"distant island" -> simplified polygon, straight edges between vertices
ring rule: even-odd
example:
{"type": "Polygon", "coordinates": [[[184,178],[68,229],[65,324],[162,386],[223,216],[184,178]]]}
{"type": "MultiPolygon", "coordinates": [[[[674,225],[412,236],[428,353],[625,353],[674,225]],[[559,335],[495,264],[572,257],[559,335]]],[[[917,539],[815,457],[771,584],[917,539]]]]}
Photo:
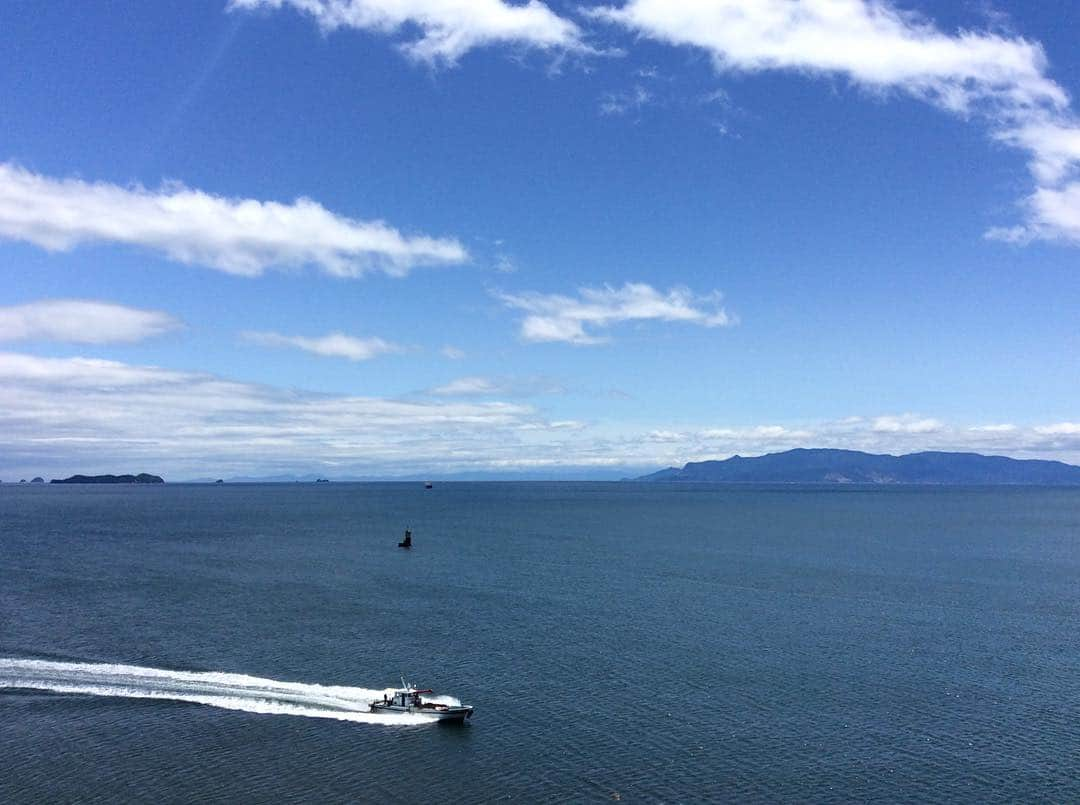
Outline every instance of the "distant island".
{"type": "Polygon", "coordinates": [[[136,475],[127,474],[123,475],[102,475],[90,476],[77,474],[65,479],[51,479],[50,484],[161,484],[165,481],[159,476],[143,473],[136,475]]]}
{"type": "Polygon", "coordinates": [[[897,456],[838,449],[794,449],[789,451],[748,458],[735,456],[730,459],[687,463],[683,468],[670,468],[634,479],[638,481],[680,483],[802,483],[1016,485],[1080,485],[1080,467],[1056,461],[1016,459],[970,453],[924,452],[897,456]]]}

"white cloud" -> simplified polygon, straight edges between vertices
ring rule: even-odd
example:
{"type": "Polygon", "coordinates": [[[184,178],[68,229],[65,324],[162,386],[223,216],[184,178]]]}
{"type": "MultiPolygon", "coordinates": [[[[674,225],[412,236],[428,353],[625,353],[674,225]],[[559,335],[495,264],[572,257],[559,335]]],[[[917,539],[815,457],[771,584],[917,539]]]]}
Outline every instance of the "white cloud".
{"type": "Polygon", "coordinates": [[[50,359],[15,353],[0,353],[0,380],[13,385],[23,382],[45,387],[60,386],[76,389],[93,388],[108,390],[140,385],[156,382],[166,384],[178,384],[185,374],[154,367],[134,366],[113,361],[89,358],[50,359]]]}
{"type": "Polygon", "coordinates": [[[152,249],[180,263],[197,264],[238,275],[257,276],[272,267],[289,268],[313,265],[334,276],[354,277],[375,269],[399,277],[419,265],[461,263],[469,257],[457,240],[405,235],[381,221],[359,221],[336,215],[309,199],[301,198],[292,203],[226,198],[171,184],[158,191],[38,175],[11,163],[0,163],[0,237],[30,242],[51,251],[66,251],[85,243],[115,243],[152,249]]]}
{"type": "Polygon", "coordinates": [[[644,283],[627,283],[622,287],[580,288],[578,298],[555,294],[526,293],[522,294],[496,294],[506,306],[527,312],[521,326],[521,337],[528,342],[564,342],[582,345],[603,343],[606,339],[593,334],[590,330],[603,329],[622,322],[656,320],[686,322],[708,327],[732,326],[737,320],[719,305],[720,295],[716,292],[704,297],[697,297],[685,288],[673,288],[665,294],[644,283]]]}
{"type": "Polygon", "coordinates": [[[751,427],[737,428],[707,428],[694,434],[695,439],[707,442],[731,442],[736,441],[759,443],[802,442],[815,439],[815,431],[803,429],[792,429],[778,425],[760,425],[751,427]]]}
{"type": "Polygon", "coordinates": [[[1030,166],[1033,174],[1041,183],[1052,184],[1067,178],[1080,163],[1080,125],[1058,118],[1046,116],[1036,116],[1011,129],[1007,129],[996,134],[996,138],[1013,146],[1031,151],[1033,158],[1030,166]]]}
{"type": "Polygon", "coordinates": [[[552,430],[571,430],[575,431],[584,429],[587,427],[586,423],[576,420],[556,420],[547,423],[547,427],[552,430]]]}
{"type": "Polygon", "coordinates": [[[460,360],[466,357],[466,353],[460,348],[450,345],[444,345],[440,350],[441,354],[448,359],[453,360],[460,360]]]}
{"type": "Polygon", "coordinates": [[[1080,436],[1080,423],[1064,422],[1034,428],[1036,433],[1049,436],[1080,436]]]}
{"type": "Polygon", "coordinates": [[[551,431],[579,431],[588,427],[586,423],[576,420],[559,420],[555,421],[540,423],[526,423],[518,428],[522,431],[532,431],[536,430],[551,431]]]}
{"type": "Polygon", "coordinates": [[[1070,110],[1068,93],[1047,75],[1047,60],[1041,44],[1020,37],[963,30],[951,36],[920,15],[899,9],[884,0],[630,0],[622,5],[602,7],[589,13],[646,37],[673,45],[699,47],[710,54],[718,72],[785,70],[824,76],[842,76],[871,91],[901,91],[965,117],[978,115],[990,123],[996,139],[1031,153],[1031,170],[1040,187],[1026,202],[1027,222],[1020,226],[990,229],[987,236],[1021,243],[1038,238],[1080,243],[1080,185],[1061,186],[1080,167],[1080,125],[1070,110]]]}
{"type": "Polygon", "coordinates": [[[654,430],[647,433],[644,438],[649,442],[670,443],[683,442],[686,438],[686,434],[680,431],[668,430],[654,430]]]}
{"type": "Polygon", "coordinates": [[[1017,431],[1017,426],[1012,424],[1002,423],[1004,424],[994,424],[969,427],[969,431],[980,433],[1011,433],[1017,431]]]}
{"type": "Polygon", "coordinates": [[[416,60],[431,63],[453,64],[470,49],[493,44],[512,44],[547,50],[586,50],[578,26],[571,21],[559,16],[538,0],[512,4],[496,0],[231,0],[230,9],[280,8],[287,6],[313,17],[323,31],[350,28],[390,34],[417,29],[419,38],[401,45],[404,52],[416,60]]]}
{"type": "Polygon", "coordinates": [[[1047,59],[1040,45],[1022,39],[966,32],[950,37],[916,15],[899,11],[884,2],[860,0],[705,0],[631,0],[620,7],[601,8],[593,14],[660,41],[703,48],[711,54],[718,70],[759,71],[781,69],[844,75],[858,83],[875,88],[899,88],[957,111],[969,111],[973,105],[987,101],[1012,106],[1067,105],[1067,97],[1061,87],[1043,75],[1047,59]]]}
{"type": "Polygon", "coordinates": [[[1058,189],[1042,187],[1038,189],[1024,201],[1028,216],[1028,224],[1004,228],[993,228],[987,234],[988,238],[1022,244],[1037,239],[1061,241],[1080,244],[1080,182],[1072,182],[1058,189]]]}
{"type": "Polygon", "coordinates": [[[943,429],[945,425],[938,420],[930,418],[922,418],[908,414],[900,416],[881,416],[874,419],[872,425],[873,432],[882,433],[924,434],[934,433],[943,429]]]}
{"type": "Polygon", "coordinates": [[[40,300],[22,305],[0,307],[0,341],[39,340],[94,344],[119,343],[130,343],[157,336],[183,326],[177,319],[161,311],[139,309],[102,301],[71,299],[40,300]]]}
{"type": "Polygon", "coordinates": [[[377,337],[359,338],[337,332],[318,337],[290,336],[272,332],[246,332],[241,335],[246,341],[264,346],[295,348],[323,356],[346,358],[353,361],[365,361],[384,354],[403,352],[405,348],[377,337]]]}

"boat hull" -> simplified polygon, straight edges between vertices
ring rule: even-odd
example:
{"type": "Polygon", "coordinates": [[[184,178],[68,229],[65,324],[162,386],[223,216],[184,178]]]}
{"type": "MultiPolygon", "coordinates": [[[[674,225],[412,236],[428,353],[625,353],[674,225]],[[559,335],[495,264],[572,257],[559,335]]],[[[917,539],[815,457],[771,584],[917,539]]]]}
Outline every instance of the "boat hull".
{"type": "Polygon", "coordinates": [[[372,713],[392,715],[400,714],[418,715],[433,721],[448,723],[460,723],[472,716],[473,708],[468,706],[451,706],[443,705],[437,706],[403,707],[396,705],[378,702],[372,704],[370,708],[372,713]]]}

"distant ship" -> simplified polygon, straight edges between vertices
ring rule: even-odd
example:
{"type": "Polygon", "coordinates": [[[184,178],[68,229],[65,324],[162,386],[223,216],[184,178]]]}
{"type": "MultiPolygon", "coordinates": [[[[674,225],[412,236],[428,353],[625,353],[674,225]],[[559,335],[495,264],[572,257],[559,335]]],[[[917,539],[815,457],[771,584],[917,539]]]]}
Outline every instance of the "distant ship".
{"type": "Polygon", "coordinates": [[[412,536],[410,530],[406,529],[405,532],[403,541],[399,542],[398,545],[399,548],[404,548],[408,549],[412,547],[412,536]]]}
{"type": "Polygon", "coordinates": [[[425,483],[425,489],[431,489],[434,487],[433,486],[432,482],[428,481],[426,482],[425,483]]]}
{"type": "Polygon", "coordinates": [[[382,699],[371,703],[369,712],[385,714],[407,714],[420,715],[435,721],[463,723],[465,719],[471,718],[474,708],[468,705],[450,705],[422,700],[422,695],[434,693],[429,689],[414,689],[402,679],[403,688],[393,690],[392,696],[384,695],[382,699]]]}

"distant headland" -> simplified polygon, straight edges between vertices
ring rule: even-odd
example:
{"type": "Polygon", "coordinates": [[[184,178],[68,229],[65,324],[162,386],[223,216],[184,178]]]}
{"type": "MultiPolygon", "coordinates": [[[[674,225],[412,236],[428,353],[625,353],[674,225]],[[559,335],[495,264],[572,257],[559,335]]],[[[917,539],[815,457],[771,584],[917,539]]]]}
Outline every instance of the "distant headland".
{"type": "Polygon", "coordinates": [[[754,483],[813,483],[981,485],[1080,485],[1080,467],[1056,461],[1038,460],[1020,460],[999,456],[986,456],[972,453],[924,452],[897,456],[838,449],[794,449],[789,451],[748,458],[737,456],[728,459],[688,463],[682,468],[670,468],[634,479],[647,482],[754,483]]]}
{"type": "Polygon", "coordinates": [[[123,475],[100,475],[90,476],[77,474],[64,479],[51,479],[50,484],[161,484],[165,481],[159,476],[143,473],[136,475],[127,474],[123,475]]]}

